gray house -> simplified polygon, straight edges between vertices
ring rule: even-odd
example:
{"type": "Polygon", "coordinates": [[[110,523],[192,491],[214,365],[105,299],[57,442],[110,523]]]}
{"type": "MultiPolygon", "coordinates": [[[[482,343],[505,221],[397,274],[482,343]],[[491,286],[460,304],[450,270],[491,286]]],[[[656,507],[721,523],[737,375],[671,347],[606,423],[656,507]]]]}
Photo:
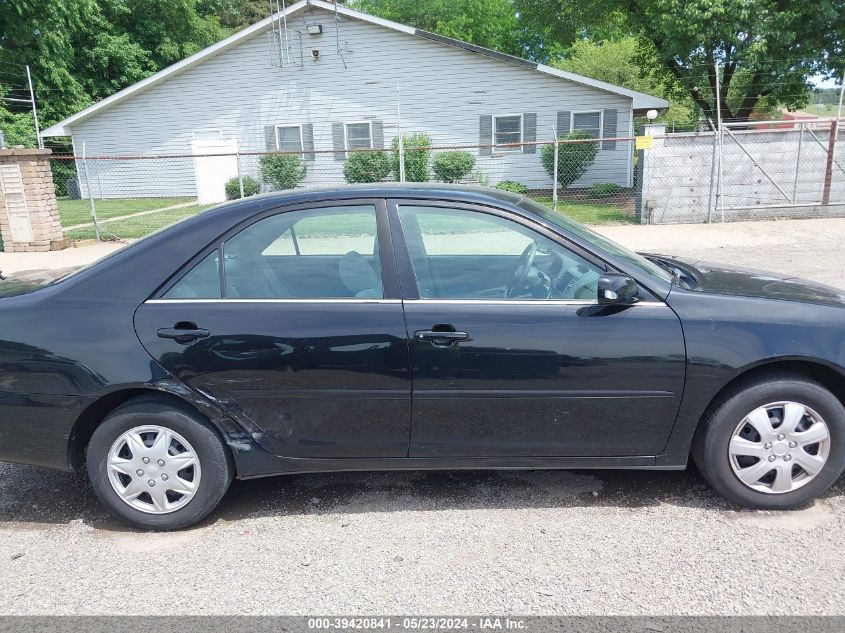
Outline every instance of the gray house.
{"type": "MultiPolygon", "coordinates": [[[[634,115],[669,106],[665,100],[395,23],[322,0],[301,0],[264,20],[93,105],[42,132],[44,136],[71,136],[76,156],[166,156],[170,158],[87,161],[93,173],[88,180],[94,196],[111,197],[197,195],[205,202],[222,196],[222,182],[236,173],[258,173],[258,159],[249,153],[276,150],[301,152],[309,170],[304,185],[343,181],[342,168],[347,150],[388,147],[397,133],[427,132],[434,146],[462,146],[476,155],[477,176],[493,184],[504,179],[518,180],[533,188],[551,188],[551,180],[541,167],[537,145],[502,147],[504,143],[526,143],[552,139],[555,126],[561,134],[577,129],[605,139],[631,136],[634,115]]],[[[605,181],[631,186],[633,142],[603,140],[595,163],[574,187],[605,181]]]]}

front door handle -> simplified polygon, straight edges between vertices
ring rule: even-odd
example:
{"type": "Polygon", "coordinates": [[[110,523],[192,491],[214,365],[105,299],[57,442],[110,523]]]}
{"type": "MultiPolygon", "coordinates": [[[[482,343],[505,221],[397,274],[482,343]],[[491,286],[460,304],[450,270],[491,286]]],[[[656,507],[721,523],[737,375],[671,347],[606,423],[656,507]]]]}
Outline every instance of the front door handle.
{"type": "Polygon", "coordinates": [[[201,338],[207,338],[210,334],[210,330],[199,328],[193,323],[181,322],[176,324],[173,328],[162,328],[157,330],[157,337],[167,339],[173,339],[178,343],[189,343],[201,338]]]}
{"type": "Polygon", "coordinates": [[[448,347],[460,341],[465,341],[469,339],[468,333],[459,331],[446,331],[423,330],[415,332],[414,336],[415,340],[430,341],[433,346],[440,347],[448,347]]]}

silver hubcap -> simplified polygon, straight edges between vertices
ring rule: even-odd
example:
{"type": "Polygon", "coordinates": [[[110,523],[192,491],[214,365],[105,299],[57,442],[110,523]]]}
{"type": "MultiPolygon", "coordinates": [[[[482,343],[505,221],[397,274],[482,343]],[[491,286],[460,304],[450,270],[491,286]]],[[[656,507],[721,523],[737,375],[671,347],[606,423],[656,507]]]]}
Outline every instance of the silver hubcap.
{"type": "Polygon", "coordinates": [[[112,445],[107,458],[108,475],[112,488],[123,501],[134,509],[151,514],[164,514],[176,511],[188,504],[197,491],[201,476],[200,461],[192,446],[179,434],[164,427],[152,425],[133,428],[121,435],[112,445]]]}
{"type": "Polygon", "coordinates": [[[795,402],[777,402],[757,408],[750,413],[737,425],[729,444],[729,458],[733,471],[742,483],[757,491],[772,494],[781,494],[793,491],[809,483],[823,468],[827,460],[830,448],[830,435],[828,427],[822,418],[810,408],[795,402]]]}

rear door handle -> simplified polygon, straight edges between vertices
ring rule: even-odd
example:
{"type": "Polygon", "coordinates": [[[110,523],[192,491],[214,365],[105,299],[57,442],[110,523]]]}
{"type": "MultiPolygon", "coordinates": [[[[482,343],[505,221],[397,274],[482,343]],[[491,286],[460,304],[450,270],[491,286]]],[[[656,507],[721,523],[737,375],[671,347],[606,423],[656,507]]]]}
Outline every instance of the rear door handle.
{"type": "Polygon", "coordinates": [[[209,330],[197,327],[193,324],[182,323],[178,323],[174,328],[162,328],[157,330],[157,335],[159,338],[172,339],[179,343],[188,343],[198,339],[208,337],[210,334],[209,330]]]}
{"type": "Polygon", "coordinates": [[[459,341],[465,341],[469,339],[468,333],[459,331],[445,331],[421,330],[414,333],[415,340],[430,341],[435,347],[448,347],[459,341]]]}

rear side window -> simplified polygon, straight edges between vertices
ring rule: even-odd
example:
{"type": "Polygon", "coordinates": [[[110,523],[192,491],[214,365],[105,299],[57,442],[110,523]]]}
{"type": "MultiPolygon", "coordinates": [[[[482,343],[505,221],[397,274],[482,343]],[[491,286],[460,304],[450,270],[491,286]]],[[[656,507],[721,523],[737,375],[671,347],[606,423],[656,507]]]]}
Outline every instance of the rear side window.
{"type": "Polygon", "coordinates": [[[383,298],[383,291],[376,210],[373,205],[354,205],[285,212],[255,222],[223,243],[222,282],[219,249],[212,252],[190,270],[162,296],[166,299],[282,299],[335,298],[383,298]]]}
{"type": "Polygon", "coordinates": [[[238,299],[383,298],[376,211],[373,205],[355,205],[286,212],[260,220],[224,242],[224,297],[238,299]]]}
{"type": "Polygon", "coordinates": [[[219,250],[217,248],[197,264],[162,296],[166,299],[221,299],[221,289],[219,269],[219,250]]]}

